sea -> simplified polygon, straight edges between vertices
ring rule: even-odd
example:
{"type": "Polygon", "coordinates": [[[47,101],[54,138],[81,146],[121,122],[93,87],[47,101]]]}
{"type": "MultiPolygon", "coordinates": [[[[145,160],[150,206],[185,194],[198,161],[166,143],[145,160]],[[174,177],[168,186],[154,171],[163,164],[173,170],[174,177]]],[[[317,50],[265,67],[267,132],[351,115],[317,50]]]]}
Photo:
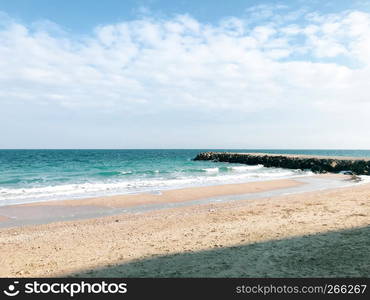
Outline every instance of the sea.
{"type": "Polygon", "coordinates": [[[189,187],[237,183],[301,176],[307,176],[313,174],[308,170],[297,170],[277,168],[267,168],[262,165],[250,165],[205,161],[195,161],[191,160],[199,153],[206,151],[243,152],[253,152],[339,156],[370,157],[370,150],[308,150],[224,149],[211,149],[154,150],[145,149],[135,150],[0,150],[0,206],[14,204],[54,200],[82,198],[122,194],[139,193],[150,193],[159,194],[163,190],[189,187]]]}

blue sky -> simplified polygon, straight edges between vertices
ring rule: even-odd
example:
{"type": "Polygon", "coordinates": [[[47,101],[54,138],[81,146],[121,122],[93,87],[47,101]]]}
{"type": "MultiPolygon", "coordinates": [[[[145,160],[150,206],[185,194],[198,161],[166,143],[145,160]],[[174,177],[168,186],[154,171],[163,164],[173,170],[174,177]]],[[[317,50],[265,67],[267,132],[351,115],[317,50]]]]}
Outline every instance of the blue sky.
{"type": "Polygon", "coordinates": [[[0,148],[370,148],[368,114],[370,107],[368,80],[370,73],[370,6],[368,1],[106,1],[72,1],[14,0],[0,2],[0,107],[2,114],[0,121],[0,148]]]}
{"type": "Polygon", "coordinates": [[[85,0],[69,1],[27,0],[14,0],[10,1],[1,1],[0,6],[0,10],[6,12],[16,19],[29,23],[45,19],[54,22],[73,32],[86,33],[90,32],[92,28],[98,25],[116,23],[135,19],[150,12],[162,17],[169,17],[179,14],[188,14],[202,22],[216,23],[223,18],[231,16],[236,17],[244,17],[248,8],[260,5],[284,5],[288,6],[293,10],[305,8],[315,11],[319,11],[323,13],[336,13],[348,9],[358,9],[369,11],[370,7],[369,2],[364,0],[344,0],[326,1],[314,0],[268,1],[244,0],[232,0],[228,1],[220,0],[203,0],[199,1],[191,0],[181,0],[177,1],[165,0],[113,0],[97,1],[85,0]]]}

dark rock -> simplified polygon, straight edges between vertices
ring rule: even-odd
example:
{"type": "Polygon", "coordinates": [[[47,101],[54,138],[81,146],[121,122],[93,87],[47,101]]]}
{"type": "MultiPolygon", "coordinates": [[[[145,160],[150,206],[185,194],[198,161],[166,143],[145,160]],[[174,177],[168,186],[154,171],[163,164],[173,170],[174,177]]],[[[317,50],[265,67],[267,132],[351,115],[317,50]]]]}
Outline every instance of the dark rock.
{"type": "Polygon", "coordinates": [[[308,169],[314,172],[319,173],[334,172],[332,173],[346,172],[350,171],[352,176],[353,174],[362,175],[370,175],[370,159],[328,157],[329,158],[311,156],[297,155],[264,154],[217,152],[204,152],[198,154],[193,160],[207,160],[220,162],[239,163],[254,165],[262,164],[266,167],[278,167],[292,169],[301,169],[303,170],[308,169]]]}

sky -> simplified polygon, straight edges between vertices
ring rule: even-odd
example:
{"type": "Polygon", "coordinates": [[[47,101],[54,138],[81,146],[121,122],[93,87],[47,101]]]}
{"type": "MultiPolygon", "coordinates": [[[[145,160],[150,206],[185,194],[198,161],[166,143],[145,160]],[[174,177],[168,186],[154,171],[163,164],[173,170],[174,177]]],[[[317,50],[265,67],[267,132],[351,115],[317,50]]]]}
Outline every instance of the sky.
{"type": "Polygon", "coordinates": [[[0,2],[0,148],[159,148],[312,149],[370,149],[370,83],[370,1],[300,1],[214,1],[162,1],[158,0],[126,1],[75,1],[13,0],[0,2]]]}

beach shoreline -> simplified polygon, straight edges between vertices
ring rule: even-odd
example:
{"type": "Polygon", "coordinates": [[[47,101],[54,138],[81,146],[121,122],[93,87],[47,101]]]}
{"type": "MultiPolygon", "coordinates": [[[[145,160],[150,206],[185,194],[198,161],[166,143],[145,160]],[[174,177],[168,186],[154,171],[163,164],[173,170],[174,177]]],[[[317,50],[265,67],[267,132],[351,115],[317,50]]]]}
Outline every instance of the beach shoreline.
{"type": "Polygon", "coordinates": [[[205,186],[168,190],[164,190],[157,194],[149,193],[125,194],[119,195],[100,197],[65,200],[56,200],[36,202],[4,206],[0,206],[0,228],[5,227],[13,227],[49,223],[60,221],[87,219],[133,212],[143,212],[149,210],[154,210],[187,205],[192,205],[211,202],[212,200],[221,201],[222,197],[234,197],[238,195],[258,196],[261,193],[278,190],[282,190],[303,185],[304,183],[291,179],[274,180],[242,183],[240,184],[229,184],[209,186],[205,186]]]}
{"type": "MultiPolygon", "coordinates": [[[[348,248],[362,260],[369,258],[368,250],[365,254],[361,246],[368,247],[368,241],[362,239],[367,234],[370,223],[370,183],[350,187],[262,198],[170,208],[144,212],[128,213],[89,219],[55,222],[44,224],[0,229],[1,263],[0,277],[88,276],[141,277],[249,277],[290,276],[294,277],[317,276],[369,276],[367,265],[342,263],[341,269],[328,267],[324,264],[333,264],[332,260],[327,258],[328,262],[308,265],[313,254],[321,257],[321,252],[328,254],[327,245],[347,248],[337,254],[349,255],[348,248]],[[287,255],[301,255],[303,260],[307,259],[307,266],[297,269],[288,262],[287,255]],[[351,231],[351,237],[359,233],[358,246],[344,243],[342,232],[351,231]],[[319,240],[310,245],[312,252],[307,252],[305,241],[312,239],[312,235],[319,240]],[[236,256],[230,253],[237,250],[241,252],[236,256]],[[261,260],[258,265],[254,264],[257,258],[261,260]],[[267,259],[268,255],[273,255],[274,259],[267,259]]],[[[338,261],[348,257],[337,257],[338,261]]]]}
{"type": "Polygon", "coordinates": [[[0,228],[50,223],[55,222],[95,218],[126,213],[144,212],[154,210],[186,206],[234,201],[271,197],[287,194],[293,194],[318,190],[343,187],[354,184],[349,175],[333,174],[319,174],[312,176],[241,183],[206,186],[198,186],[187,188],[163,190],[158,193],[146,193],[111,195],[100,197],[64,200],[55,200],[35,202],[14,205],[0,206],[0,228]]]}

